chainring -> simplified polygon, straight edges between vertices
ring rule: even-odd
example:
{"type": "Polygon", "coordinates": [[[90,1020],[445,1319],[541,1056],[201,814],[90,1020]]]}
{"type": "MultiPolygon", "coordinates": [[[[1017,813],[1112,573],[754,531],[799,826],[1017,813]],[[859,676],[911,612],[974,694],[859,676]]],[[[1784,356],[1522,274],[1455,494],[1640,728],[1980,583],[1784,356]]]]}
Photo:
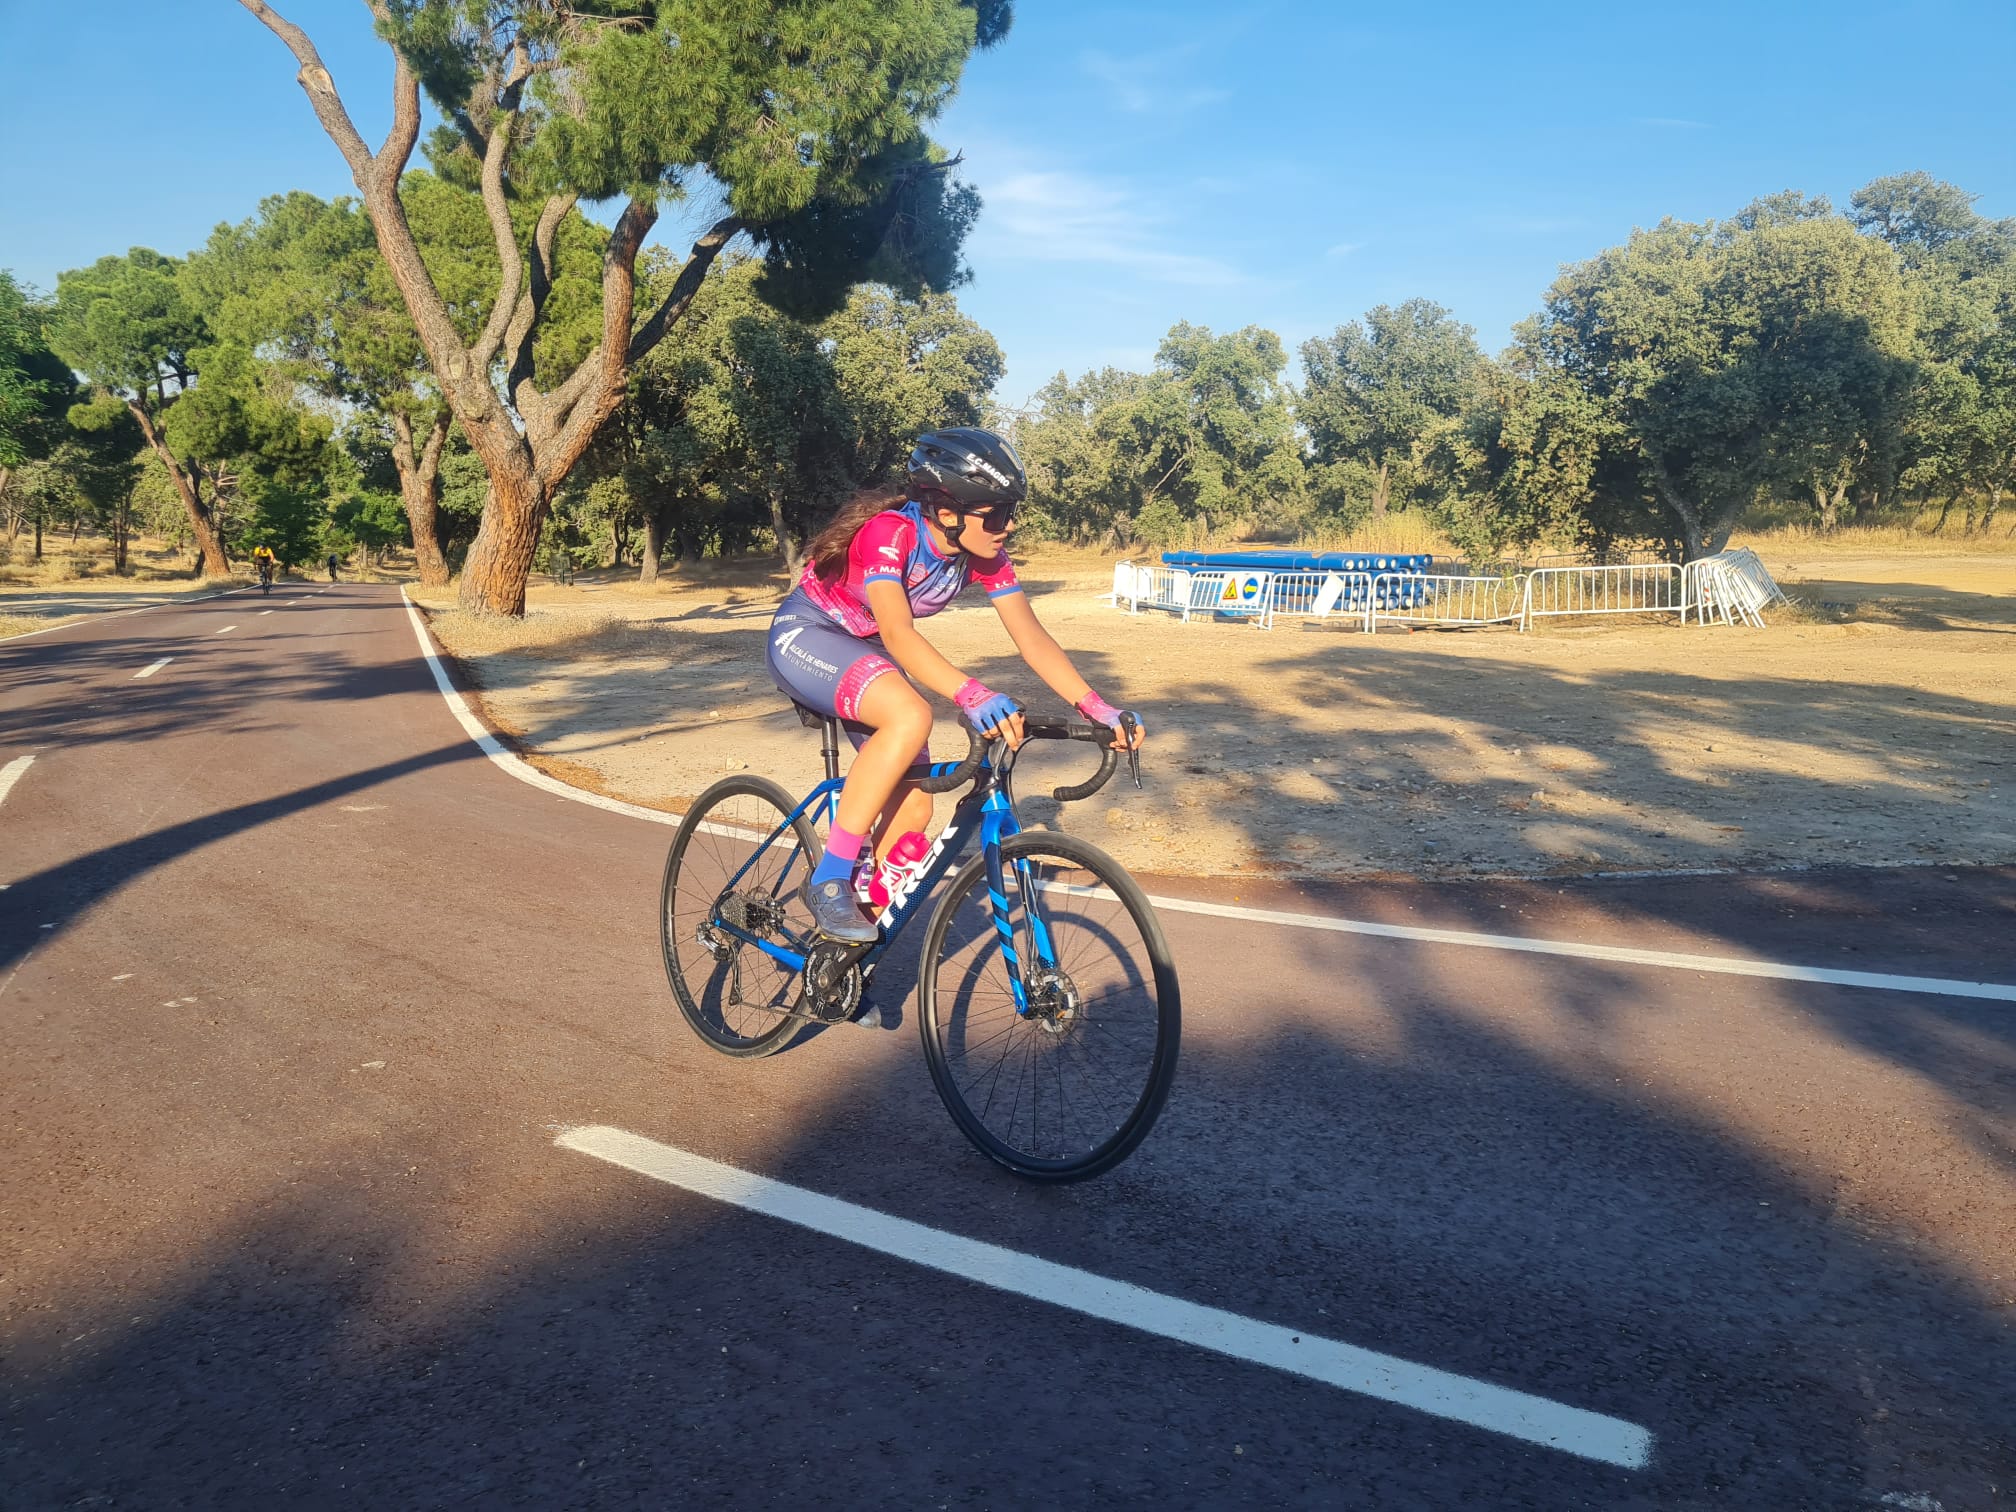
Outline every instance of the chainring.
{"type": "Polygon", "coordinates": [[[850,1019],[860,1006],[863,990],[863,978],[858,962],[864,947],[821,939],[808,953],[803,974],[803,1008],[821,1021],[837,1023],[850,1019]]]}

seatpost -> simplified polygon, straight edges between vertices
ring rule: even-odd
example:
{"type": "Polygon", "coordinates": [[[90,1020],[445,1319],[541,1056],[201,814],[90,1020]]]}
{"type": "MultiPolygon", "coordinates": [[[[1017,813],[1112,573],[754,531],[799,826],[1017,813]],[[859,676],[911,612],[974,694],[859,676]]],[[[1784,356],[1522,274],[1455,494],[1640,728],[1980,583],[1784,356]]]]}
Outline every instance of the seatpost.
{"type": "Polygon", "coordinates": [[[839,764],[839,744],[840,724],[838,719],[830,717],[822,722],[822,753],[826,781],[838,781],[840,777],[839,764]]]}

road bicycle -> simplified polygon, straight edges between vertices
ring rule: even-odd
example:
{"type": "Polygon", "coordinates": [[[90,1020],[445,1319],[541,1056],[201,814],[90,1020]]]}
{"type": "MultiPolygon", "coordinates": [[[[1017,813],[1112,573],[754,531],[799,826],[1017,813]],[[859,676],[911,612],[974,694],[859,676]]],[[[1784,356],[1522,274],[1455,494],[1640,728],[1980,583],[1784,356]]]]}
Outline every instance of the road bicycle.
{"type": "MultiPolygon", "coordinates": [[[[933,763],[919,787],[940,793],[971,784],[921,863],[878,915],[878,940],[851,946],[818,935],[799,889],[823,849],[814,823],[829,824],[840,787],[841,721],[795,705],[804,724],[821,730],[825,778],[800,801],[766,777],[737,774],[714,784],[691,805],[672,842],[661,889],[661,947],[670,988],[687,1023],[716,1051],[742,1059],[774,1055],[809,1025],[880,1021],[868,996],[878,964],[939,883],[952,874],[928,921],[918,969],[916,1011],[931,1078],[954,1122],[980,1150],[1015,1174],[1036,1181],[1075,1181],[1105,1172],[1131,1153],[1150,1131],[1170,1092],[1181,1034],[1178,974],[1154,910],[1127,870],[1096,847],[1069,834],[1021,828],[1011,785],[1018,752],[984,739],[962,718],[969,752],[957,763],[933,763]],[[977,838],[979,853],[959,863],[977,838]]],[[[1111,731],[1099,725],[1028,720],[1027,741],[1081,741],[1101,746],[1100,770],[1082,783],[1053,790],[1059,803],[1084,799],[1103,788],[1119,767],[1111,731]]],[[[1139,752],[1129,751],[1130,772],[1139,786],[1139,752]]]]}

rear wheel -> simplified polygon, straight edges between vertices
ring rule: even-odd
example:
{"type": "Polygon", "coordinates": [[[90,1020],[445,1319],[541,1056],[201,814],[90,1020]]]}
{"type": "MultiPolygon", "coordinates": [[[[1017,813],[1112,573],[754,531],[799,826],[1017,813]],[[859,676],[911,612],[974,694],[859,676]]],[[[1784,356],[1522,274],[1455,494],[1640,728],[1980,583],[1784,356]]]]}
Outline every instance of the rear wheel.
{"type": "Polygon", "coordinates": [[[813,826],[802,816],[785,828],[795,804],[780,785],[758,776],[737,776],[714,784],[696,800],[682,821],[669,851],[661,893],[661,949],[669,984],[686,1022],[714,1049],[731,1056],[751,1058],[773,1054],[788,1043],[801,1021],[787,1015],[799,992],[799,973],[742,938],[743,934],[794,949],[813,937],[811,918],[796,893],[820,847],[813,826]],[[777,836],[752,863],[751,858],[772,834],[777,836]]]}
{"type": "Polygon", "coordinates": [[[1030,832],[1011,837],[1000,846],[1007,917],[1029,1004],[1028,1014],[1018,1013],[982,855],[962,868],[932,917],[920,965],[919,1022],[931,1075],[950,1114],[977,1147],[1013,1172],[1034,1180],[1069,1181],[1097,1175],[1123,1160],[1151,1130],[1173,1082],[1180,1034],[1180,995],[1173,963],[1152,907],[1129,874],[1096,847],[1068,835],[1030,832]]]}

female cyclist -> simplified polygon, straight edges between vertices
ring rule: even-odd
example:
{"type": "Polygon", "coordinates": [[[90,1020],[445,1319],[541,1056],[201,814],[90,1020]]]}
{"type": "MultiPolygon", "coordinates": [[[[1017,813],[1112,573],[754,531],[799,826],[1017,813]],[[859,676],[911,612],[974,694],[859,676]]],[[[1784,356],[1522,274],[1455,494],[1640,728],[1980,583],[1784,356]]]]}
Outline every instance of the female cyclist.
{"type": "MultiPolygon", "coordinates": [[[[779,688],[799,704],[846,721],[858,752],[837,801],[826,848],[803,891],[820,932],[842,942],[871,943],[878,933],[857,906],[853,875],[872,836],[871,864],[905,832],[928,827],[933,800],[905,779],[925,760],[933,713],[910,679],[956,703],[987,736],[1021,744],[1023,720],[1019,705],[957,669],[918,632],[915,621],[941,611],[971,581],[983,586],[1022,658],[1037,676],[1088,719],[1114,729],[1119,747],[1122,712],[1095,693],[1035,617],[1004,550],[1027,486],[1024,468],[1012,445],[992,431],[951,427],[921,436],[909,458],[907,497],[864,496],[848,505],[814,538],[805,571],[774,617],[766,659],[779,688]]],[[[1142,740],[1137,718],[1132,743],[1142,740]]]]}

